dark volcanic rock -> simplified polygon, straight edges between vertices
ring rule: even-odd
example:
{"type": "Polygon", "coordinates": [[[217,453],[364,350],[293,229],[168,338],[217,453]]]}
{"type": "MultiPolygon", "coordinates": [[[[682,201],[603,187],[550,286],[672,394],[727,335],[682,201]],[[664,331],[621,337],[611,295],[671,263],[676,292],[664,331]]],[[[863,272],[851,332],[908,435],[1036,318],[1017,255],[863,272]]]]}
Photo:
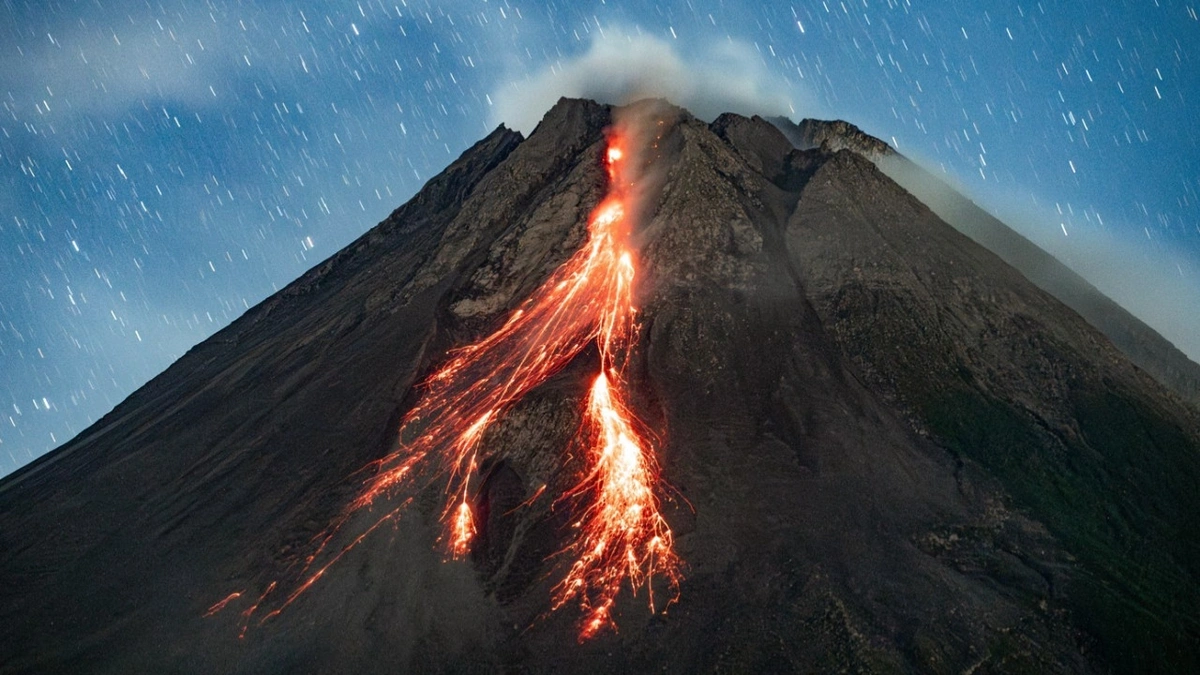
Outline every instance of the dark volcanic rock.
{"type": "MultiPolygon", "coordinates": [[[[604,193],[603,134],[615,111],[590,102],[563,100],[527,139],[501,128],[470,150],[377,228],[196,348],[74,441],[0,483],[0,672],[558,672],[1193,671],[1197,666],[1200,491],[1200,427],[1193,412],[1127,361],[1099,332],[993,255],[955,231],[861,157],[832,143],[798,151],[764,120],[725,115],[709,126],[674,107],[647,102],[630,109],[658,131],[646,160],[652,177],[638,224],[642,336],[632,366],[636,405],[665,439],[659,456],[671,490],[664,505],[686,568],[679,603],[653,616],[640,596],[617,603],[619,630],[578,645],[573,608],[547,613],[572,505],[531,499],[543,484],[553,493],[579,465],[563,448],[579,423],[579,405],[597,356],[586,351],[489,430],[475,505],[482,527],[470,560],[444,564],[435,547],[437,485],[421,492],[399,521],[374,533],[282,614],[238,637],[243,612],[273,579],[295,584],[296,566],[362,485],[361,468],[393,449],[398,420],[413,402],[413,387],[447,352],[497,325],[582,242],[587,215],[604,193]],[[212,617],[205,609],[235,589],[246,594],[212,617]]],[[[360,532],[381,514],[361,513],[348,528],[360,532]]]]}

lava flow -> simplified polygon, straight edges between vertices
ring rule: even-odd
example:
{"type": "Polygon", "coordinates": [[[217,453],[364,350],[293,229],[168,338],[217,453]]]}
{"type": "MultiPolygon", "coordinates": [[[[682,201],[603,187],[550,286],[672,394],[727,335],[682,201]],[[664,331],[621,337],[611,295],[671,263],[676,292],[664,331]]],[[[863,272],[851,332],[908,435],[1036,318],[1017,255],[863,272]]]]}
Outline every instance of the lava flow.
{"type": "MultiPolygon", "coordinates": [[[[606,156],[610,192],[589,217],[587,243],[553,273],[498,330],[479,341],[451,352],[451,357],[422,384],[422,396],[401,423],[399,448],[376,463],[377,472],[349,511],[356,511],[429,471],[448,476],[447,499],[440,515],[445,529],[441,540],[450,558],[468,554],[477,527],[471,501],[483,435],[512,406],[595,341],[600,355],[600,370],[587,399],[577,443],[590,464],[568,495],[587,505],[564,552],[576,558],[564,580],[554,588],[553,608],[577,601],[585,613],[580,639],[590,637],[605,627],[615,627],[611,615],[613,602],[626,579],[635,593],[645,585],[653,612],[652,578],[659,577],[677,594],[681,562],[674,552],[672,534],[660,513],[656,495],[657,469],[648,435],[629,407],[624,368],[628,353],[638,336],[633,299],[634,257],[628,245],[631,172],[626,166],[625,134],[610,134],[606,156]]],[[[309,576],[268,618],[290,603],[327,571],[332,561],[309,576]]],[[[338,523],[323,540],[318,555],[341,527],[338,523]]],[[[334,562],[362,539],[361,535],[332,558],[334,562]]]]}

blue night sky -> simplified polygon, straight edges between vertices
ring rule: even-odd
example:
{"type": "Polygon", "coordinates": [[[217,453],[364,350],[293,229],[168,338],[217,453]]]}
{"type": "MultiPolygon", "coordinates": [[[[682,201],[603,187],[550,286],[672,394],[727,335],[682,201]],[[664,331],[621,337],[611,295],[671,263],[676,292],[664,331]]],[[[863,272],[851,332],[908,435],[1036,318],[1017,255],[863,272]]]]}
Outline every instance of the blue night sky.
{"type": "Polygon", "coordinates": [[[860,0],[777,3],[684,1],[533,3],[496,1],[276,2],[265,0],[39,2],[6,0],[0,6],[0,476],[70,439],[194,345],[380,221],[467,147],[503,121],[525,133],[559,94],[602,96],[651,71],[654,88],[704,116],[710,107],[851,120],[945,177],[1131,309],[1195,359],[1200,359],[1200,150],[1194,108],[1200,101],[1200,2],[1161,0],[1130,2],[919,2],[860,0]]]}

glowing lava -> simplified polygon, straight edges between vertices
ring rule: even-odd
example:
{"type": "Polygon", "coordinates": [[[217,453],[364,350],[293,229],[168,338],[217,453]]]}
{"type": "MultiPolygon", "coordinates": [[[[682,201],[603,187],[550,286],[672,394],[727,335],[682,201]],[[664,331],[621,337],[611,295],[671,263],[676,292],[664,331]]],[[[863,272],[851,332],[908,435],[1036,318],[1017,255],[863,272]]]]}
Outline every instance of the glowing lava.
{"type": "Polygon", "coordinates": [[[673,534],[659,512],[653,489],[656,475],[649,445],[635,428],[636,420],[621,397],[621,389],[610,384],[610,375],[620,385],[619,373],[614,369],[596,376],[587,403],[587,443],[591,468],[575,490],[596,497],[578,524],[580,534],[572,547],[578,557],[567,576],[555,589],[555,608],[576,599],[587,613],[580,638],[586,639],[612,623],[611,608],[624,580],[628,579],[634,592],[645,584],[652,612],[655,606],[650,578],[656,574],[664,577],[677,596],[680,562],[673,550],[673,534]]]}
{"type": "MultiPolygon", "coordinates": [[[[626,167],[623,134],[611,134],[605,159],[610,181],[609,193],[589,217],[587,243],[551,275],[498,330],[473,344],[452,351],[449,359],[423,383],[421,398],[401,422],[399,449],[377,462],[377,471],[348,513],[371,505],[379,498],[431,471],[448,477],[447,499],[440,515],[445,528],[441,540],[450,558],[468,554],[477,529],[471,501],[481,443],[487,429],[517,402],[595,341],[600,355],[600,369],[588,396],[578,439],[588,465],[568,495],[587,505],[564,552],[576,557],[564,580],[554,588],[553,608],[577,601],[586,614],[580,637],[584,639],[612,624],[612,605],[626,580],[635,593],[645,585],[653,612],[652,578],[661,576],[674,594],[678,591],[681,563],[673,550],[672,533],[660,513],[656,496],[657,468],[644,426],[631,411],[623,372],[628,353],[637,338],[633,292],[635,269],[627,219],[632,172],[626,167]]],[[[268,619],[290,603],[368,533],[363,533],[302,583],[268,619]]],[[[308,565],[325,549],[344,522],[344,518],[329,531],[308,565]]],[[[371,529],[396,515],[393,510],[371,529]]]]}

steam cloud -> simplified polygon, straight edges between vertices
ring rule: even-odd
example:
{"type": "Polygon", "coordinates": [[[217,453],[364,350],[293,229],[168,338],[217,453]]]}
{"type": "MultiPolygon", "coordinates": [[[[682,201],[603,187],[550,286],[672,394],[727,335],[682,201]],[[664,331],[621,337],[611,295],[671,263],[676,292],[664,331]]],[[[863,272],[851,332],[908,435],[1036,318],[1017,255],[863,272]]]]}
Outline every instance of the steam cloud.
{"type": "MultiPolygon", "coordinates": [[[[530,77],[510,82],[493,95],[497,121],[526,134],[530,133],[544,114],[560,97],[589,98],[603,103],[624,104],[643,98],[660,97],[685,108],[702,119],[709,120],[724,112],[766,115],[795,115],[797,91],[793,85],[769,73],[753,47],[734,40],[721,42],[704,51],[702,57],[686,60],[666,41],[646,35],[610,31],[595,37],[587,52],[572,61],[559,64],[530,77]]],[[[806,100],[804,108],[811,109],[806,100]]]]}

